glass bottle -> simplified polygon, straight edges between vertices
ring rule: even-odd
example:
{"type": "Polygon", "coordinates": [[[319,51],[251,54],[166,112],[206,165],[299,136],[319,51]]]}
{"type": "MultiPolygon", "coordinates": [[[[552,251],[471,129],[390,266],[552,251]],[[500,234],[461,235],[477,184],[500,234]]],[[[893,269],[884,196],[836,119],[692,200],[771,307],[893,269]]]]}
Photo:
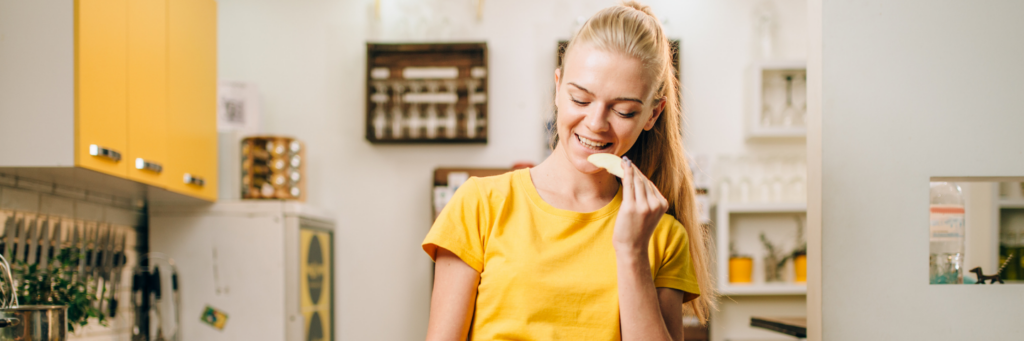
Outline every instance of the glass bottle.
{"type": "Polygon", "coordinates": [[[963,284],[963,279],[964,233],[965,221],[963,196],[960,188],[957,184],[949,182],[930,182],[930,223],[929,227],[930,255],[930,269],[929,276],[930,284],[963,284]]]}

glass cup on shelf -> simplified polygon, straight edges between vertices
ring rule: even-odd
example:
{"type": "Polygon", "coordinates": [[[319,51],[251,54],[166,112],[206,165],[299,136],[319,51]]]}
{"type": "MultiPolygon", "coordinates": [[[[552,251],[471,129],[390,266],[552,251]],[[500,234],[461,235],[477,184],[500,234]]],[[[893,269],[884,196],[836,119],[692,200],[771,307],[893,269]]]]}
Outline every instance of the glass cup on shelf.
{"type": "Polygon", "coordinates": [[[752,169],[751,178],[753,184],[752,195],[752,202],[758,202],[763,203],[771,201],[771,178],[768,174],[765,159],[764,157],[755,157],[751,159],[751,165],[748,169],[752,169]]]}
{"type": "Polygon", "coordinates": [[[736,188],[735,197],[737,202],[751,202],[752,198],[752,193],[754,185],[749,171],[750,161],[748,157],[744,156],[740,156],[737,160],[735,168],[739,175],[733,179],[739,178],[736,188]]]}
{"type": "Polygon", "coordinates": [[[784,201],[784,186],[783,179],[784,177],[782,159],[777,157],[770,157],[766,159],[766,168],[767,170],[766,175],[768,176],[770,183],[770,202],[777,203],[784,201]]]}
{"type": "Polygon", "coordinates": [[[793,88],[794,76],[790,74],[784,75],[785,83],[785,105],[781,113],[781,125],[789,127],[795,125],[795,121],[799,120],[800,113],[793,101],[793,88]]]}
{"type": "Polygon", "coordinates": [[[732,158],[729,156],[721,156],[715,166],[715,174],[718,179],[718,202],[723,203],[727,203],[733,200],[732,193],[734,186],[733,184],[735,180],[733,175],[735,167],[732,158]]]}
{"type": "Polygon", "coordinates": [[[796,110],[796,114],[793,120],[793,126],[806,126],[807,101],[806,72],[803,72],[794,77],[792,93],[792,99],[793,105],[796,110]]]}
{"type": "Polygon", "coordinates": [[[762,85],[762,102],[761,121],[760,125],[763,127],[775,127],[780,125],[782,120],[782,111],[785,107],[785,99],[784,84],[778,73],[772,72],[765,74],[765,78],[762,85]]]}

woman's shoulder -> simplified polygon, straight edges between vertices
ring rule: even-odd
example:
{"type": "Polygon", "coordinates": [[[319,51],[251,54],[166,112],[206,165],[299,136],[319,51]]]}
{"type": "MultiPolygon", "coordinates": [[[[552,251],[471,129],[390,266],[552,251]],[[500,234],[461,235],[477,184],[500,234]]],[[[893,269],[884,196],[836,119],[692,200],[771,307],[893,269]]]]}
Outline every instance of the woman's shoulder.
{"type": "Polygon", "coordinates": [[[662,217],[655,229],[655,234],[660,234],[673,239],[678,238],[688,239],[688,235],[683,224],[671,214],[666,213],[662,217]]]}

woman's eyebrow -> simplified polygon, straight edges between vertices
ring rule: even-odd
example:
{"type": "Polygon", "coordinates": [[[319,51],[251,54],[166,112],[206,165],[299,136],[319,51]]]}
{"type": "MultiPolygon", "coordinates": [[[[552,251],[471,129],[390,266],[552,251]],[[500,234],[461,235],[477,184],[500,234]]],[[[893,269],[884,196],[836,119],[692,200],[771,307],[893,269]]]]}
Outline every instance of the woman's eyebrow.
{"type": "MultiPolygon", "coordinates": [[[[625,97],[619,97],[612,100],[617,101],[630,101],[638,103],[642,105],[643,105],[643,101],[639,99],[635,98],[625,97]]],[[[571,85],[581,90],[586,92],[591,95],[594,95],[594,93],[587,89],[575,83],[571,82],[567,82],[567,84],[571,85]]]]}

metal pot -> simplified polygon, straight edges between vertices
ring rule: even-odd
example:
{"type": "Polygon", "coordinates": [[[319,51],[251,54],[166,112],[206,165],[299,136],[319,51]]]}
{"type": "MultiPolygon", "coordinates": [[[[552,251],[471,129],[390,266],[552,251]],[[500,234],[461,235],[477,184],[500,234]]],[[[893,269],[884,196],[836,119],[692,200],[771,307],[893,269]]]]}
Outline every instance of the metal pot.
{"type": "Polygon", "coordinates": [[[67,341],[67,323],[66,318],[67,306],[41,305],[24,305],[0,309],[0,340],[37,341],[67,341]]]}
{"type": "Polygon", "coordinates": [[[9,288],[0,285],[0,340],[25,341],[67,341],[67,322],[66,318],[67,306],[43,305],[18,305],[14,282],[10,272],[10,263],[0,254],[0,275],[5,275],[9,288]]]}

